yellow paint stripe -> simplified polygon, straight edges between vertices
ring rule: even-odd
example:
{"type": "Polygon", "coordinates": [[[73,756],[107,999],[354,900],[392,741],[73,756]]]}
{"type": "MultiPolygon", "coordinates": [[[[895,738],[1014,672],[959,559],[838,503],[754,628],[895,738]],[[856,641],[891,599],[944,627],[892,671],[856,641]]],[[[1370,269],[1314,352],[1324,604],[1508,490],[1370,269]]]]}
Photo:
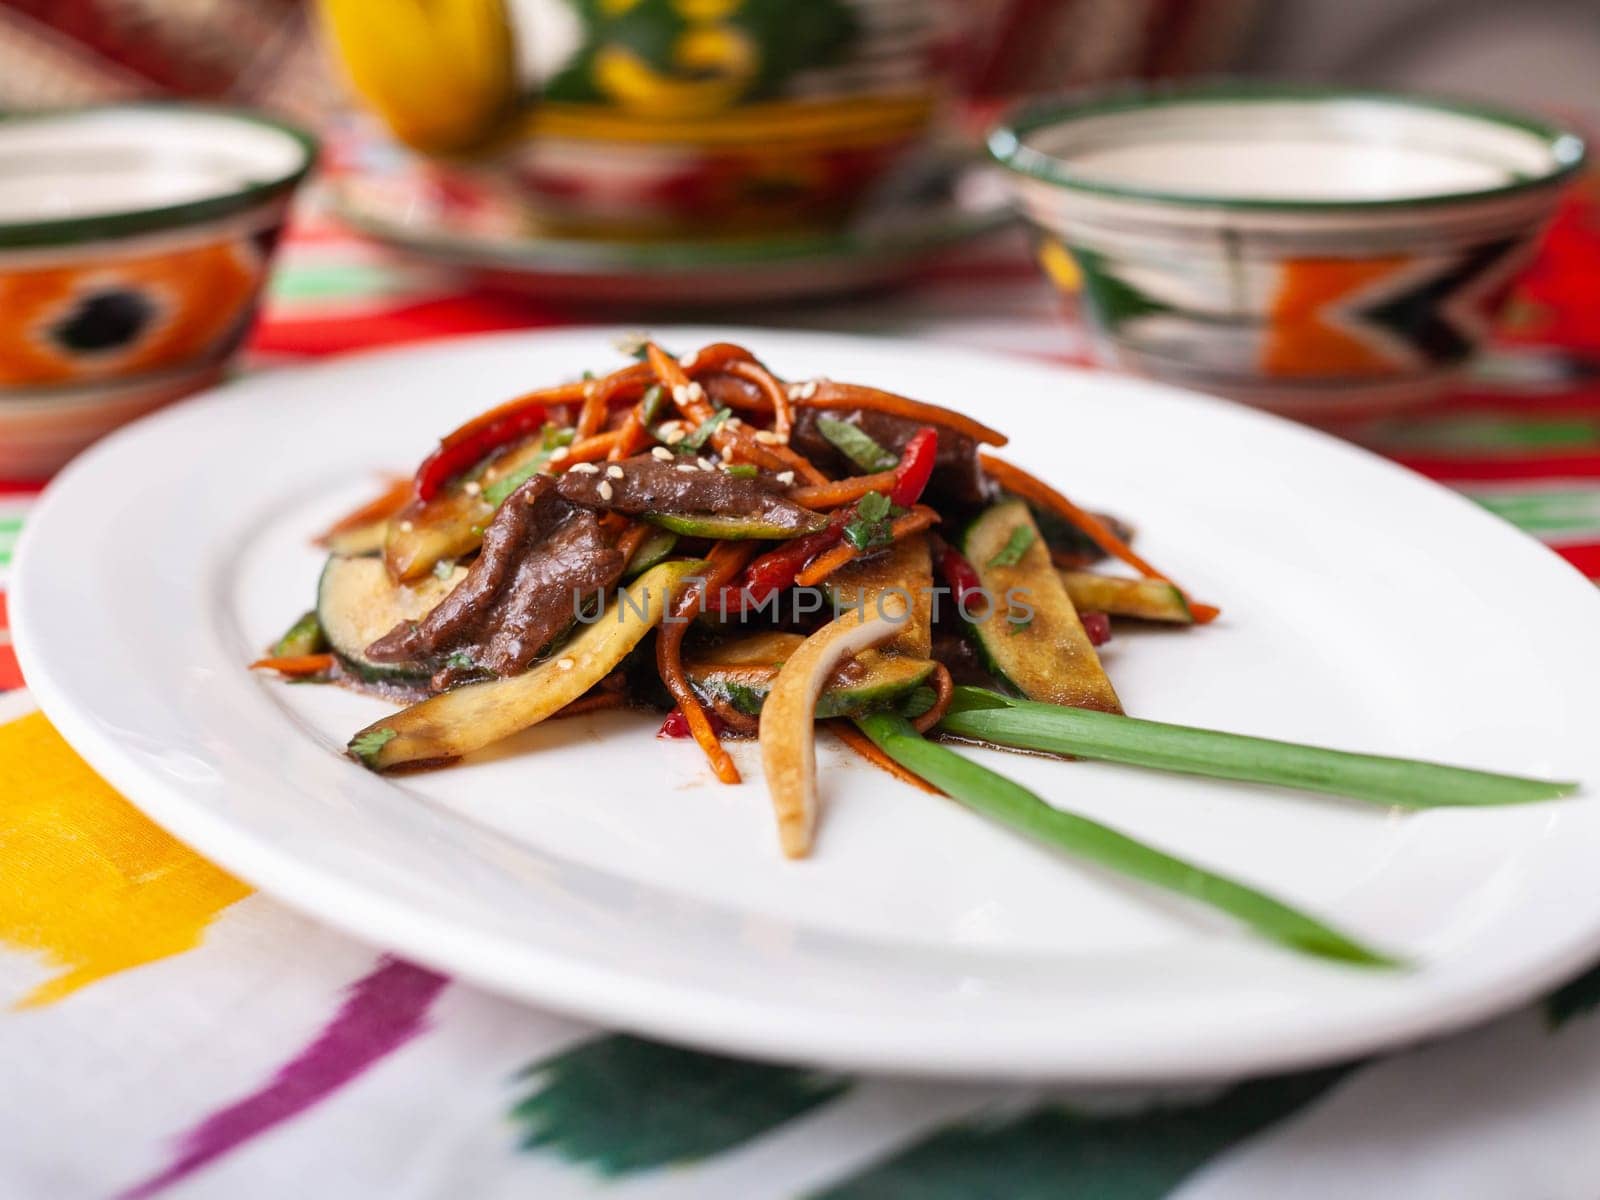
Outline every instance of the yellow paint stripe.
{"type": "Polygon", "coordinates": [[[62,971],[16,1002],[17,1009],[52,1003],[105,976],[192,949],[218,913],[251,892],[247,886],[206,861],[154,825],[96,775],[39,713],[31,713],[0,728],[0,942],[37,954],[62,971]]]}

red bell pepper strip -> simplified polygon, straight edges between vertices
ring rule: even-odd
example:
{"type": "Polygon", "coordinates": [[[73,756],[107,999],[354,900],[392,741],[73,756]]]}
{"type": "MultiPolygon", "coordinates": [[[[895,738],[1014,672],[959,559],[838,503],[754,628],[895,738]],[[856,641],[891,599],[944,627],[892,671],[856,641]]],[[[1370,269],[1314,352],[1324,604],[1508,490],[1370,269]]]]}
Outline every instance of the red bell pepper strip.
{"type": "Polygon", "coordinates": [[[895,480],[889,494],[890,501],[897,506],[908,509],[917,503],[926,487],[935,465],[938,443],[938,431],[930,426],[923,426],[909,439],[894,470],[895,480]]]}
{"type": "Polygon", "coordinates": [[[1080,620],[1092,646],[1098,647],[1110,641],[1112,636],[1112,628],[1109,616],[1102,611],[1080,611],[1080,620]]]}
{"type": "Polygon", "coordinates": [[[940,570],[958,605],[964,603],[968,596],[982,591],[982,584],[976,571],[958,550],[940,541],[939,562],[940,570]]]}
{"type": "MultiPolygon", "coordinates": [[[[658,730],[657,737],[680,739],[692,737],[692,732],[680,708],[674,707],[669,713],[658,730]]],[[[714,711],[707,710],[705,715],[710,723],[714,733],[720,736],[726,727],[714,711]]]]}
{"type": "Polygon", "coordinates": [[[460,438],[447,438],[421,464],[413,481],[417,499],[425,502],[432,500],[449,480],[475,465],[496,449],[537,432],[548,421],[548,409],[541,403],[508,413],[499,419],[460,438]]]}
{"type": "Polygon", "coordinates": [[[759,603],[772,594],[793,584],[796,576],[807,562],[842,539],[844,530],[854,512],[853,506],[830,513],[830,524],[819,532],[790,540],[751,562],[736,583],[724,589],[721,598],[724,613],[742,611],[747,604],[759,603]]]}

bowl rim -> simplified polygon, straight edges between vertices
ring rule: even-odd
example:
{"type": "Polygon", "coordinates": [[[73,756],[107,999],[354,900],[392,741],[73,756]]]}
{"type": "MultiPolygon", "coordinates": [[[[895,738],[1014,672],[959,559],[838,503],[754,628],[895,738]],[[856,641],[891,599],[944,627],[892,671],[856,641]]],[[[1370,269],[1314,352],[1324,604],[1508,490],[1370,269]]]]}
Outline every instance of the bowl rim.
{"type": "Polygon", "coordinates": [[[984,139],[989,157],[1011,172],[1070,190],[1101,196],[1180,206],[1262,212],[1309,213],[1388,211],[1477,202],[1559,185],[1580,170],[1589,158],[1586,138],[1570,128],[1516,110],[1480,101],[1390,89],[1221,80],[1205,82],[1082,90],[1028,102],[1009,112],[984,139]],[[1215,102],[1270,102],[1283,101],[1364,102],[1459,115],[1532,134],[1546,143],[1554,163],[1550,171],[1500,184],[1409,197],[1322,199],[1250,197],[1242,194],[1183,192],[1085,179],[1062,158],[1027,145],[1024,138],[1040,129],[1098,115],[1215,102]]]}
{"type": "Polygon", "coordinates": [[[227,119],[274,131],[287,137],[300,151],[297,162],[287,170],[216,195],[161,205],[135,205],[106,212],[39,220],[0,221],[0,250],[25,247],[46,247],[169,230],[232,215],[289,192],[299,185],[315,164],[321,142],[302,127],[259,112],[235,106],[180,100],[142,100],[0,113],[0,130],[31,122],[138,113],[181,120],[193,116],[227,119]]]}

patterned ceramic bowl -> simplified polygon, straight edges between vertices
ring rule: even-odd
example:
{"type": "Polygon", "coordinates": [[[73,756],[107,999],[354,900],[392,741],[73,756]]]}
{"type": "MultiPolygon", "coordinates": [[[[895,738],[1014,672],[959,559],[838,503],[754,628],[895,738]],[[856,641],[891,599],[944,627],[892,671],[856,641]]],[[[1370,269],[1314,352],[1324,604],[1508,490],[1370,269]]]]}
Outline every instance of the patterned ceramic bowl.
{"type": "Polygon", "coordinates": [[[1563,186],[1585,158],[1581,138],[1551,125],[1503,110],[1397,94],[1218,84],[1056,101],[1029,108],[990,134],[990,152],[1009,172],[1038,237],[1039,258],[1049,277],[1078,300],[1108,361],[1121,367],[1309,418],[1382,410],[1435,396],[1480,345],[1519,268],[1529,260],[1563,186]]]}
{"type": "Polygon", "coordinates": [[[939,100],[961,64],[962,42],[979,15],[961,0],[437,0],[427,5],[376,5],[357,0],[321,0],[332,41],[354,86],[401,140],[430,154],[441,186],[504,187],[544,226],[567,236],[697,236],[836,224],[929,133],[939,100]]]}
{"type": "Polygon", "coordinates": [[[215,381],[247,333],[291,194],[316,155],[313,140],[293,128],[241,113],[189,106],[133,105],[10,117],[0,124],[0,478],[36,478],[50,474],[87,443],[121,423],[215,381]]]}

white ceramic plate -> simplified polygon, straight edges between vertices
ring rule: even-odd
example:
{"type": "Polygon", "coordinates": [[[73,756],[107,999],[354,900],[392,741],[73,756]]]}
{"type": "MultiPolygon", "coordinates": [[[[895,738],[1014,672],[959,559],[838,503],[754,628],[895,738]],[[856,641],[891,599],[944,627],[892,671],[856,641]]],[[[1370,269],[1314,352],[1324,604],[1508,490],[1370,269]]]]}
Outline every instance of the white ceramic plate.
{"type": "MultiPolygon", "coordinates": [[[[99,771],[179,838],[280,899],[358,935],[486,986],[603,1022],[733,1052],[896,1071],[1122,1080],[1223,1076],[1350,1054],[1460,1025],[1524,998],[1600,953],[1600,741],[1600,595],[1551,553],[1461,500],[1369,455],[1278,420],[1146,383],[896,342],[734,330],[785,375],[860,379],[974,411],[1012,434],[1014,458],[1140,524],[1145,552],[1228,612],[1204,631],[1119,635],[1105,657],[1130,712],[1224,728],[1590,782],[1580,799],[1538,807],[1403,815],[1311,796],[994,753],[983,759],[1056,800],[1289,897],[1418,965],[1398,974],[1325,966],[1261,944],[1211,914],[1069,862],[831,751],[821,758],[825,813],[813,859],[781,860],[753,747],[738,753],[749,782],[733,789],[712,783],[693,744],[656,742],[649,716],[613,715],[551,724],[448,771],[382,780],[339,755],[347,736],[386,708],[369,697],[253,677],[243,664],[310,603],[320,561],[307,536],[369,491],[373,474],[414,463],[439,432],[511,392],[615,361],[608,331],[575,331],[463,341],[259,376],[133,426],[79,460],[53,486],[31,519],[18,559],[13,622],[24,669],[46,713],[99,771]]],[[[671,329],[666,344],[687,348],[731,331],[671,329]]]]}

